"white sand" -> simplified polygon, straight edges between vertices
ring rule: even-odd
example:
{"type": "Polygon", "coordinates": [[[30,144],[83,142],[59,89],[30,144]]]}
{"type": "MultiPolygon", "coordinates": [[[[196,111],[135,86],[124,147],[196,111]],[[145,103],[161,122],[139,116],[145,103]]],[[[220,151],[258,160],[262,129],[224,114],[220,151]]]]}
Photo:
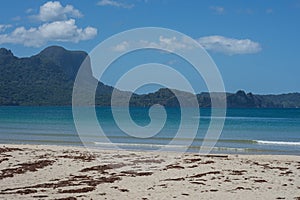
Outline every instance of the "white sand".
{"type": "Polygon", "coordinates": [[[270,155],[222,155],[222,157],[209,157],[188,153],[183,155],[175,153],[163,152],[145,152],[131,151],[99,150],[91,154],[85,149],[78,147],[72,147],[37,145],[13,145],[1,144],[0,149],[0,199],[174,199],[296,199],[300,199],[300,156],[270,155]]]}

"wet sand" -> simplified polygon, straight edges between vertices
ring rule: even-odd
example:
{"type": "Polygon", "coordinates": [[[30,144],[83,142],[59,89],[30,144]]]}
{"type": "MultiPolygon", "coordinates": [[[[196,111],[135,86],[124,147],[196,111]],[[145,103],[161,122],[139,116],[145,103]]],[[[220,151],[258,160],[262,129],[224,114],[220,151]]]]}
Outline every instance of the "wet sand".
{"type": "Polygon", "coordinates": [[[300,199],[300,156],[274,155],[202,155],[191,153],[181,154],[173,152],[150,152],[106,150],[96,150],[92,153],[81,147],[36,145],[16,145],[0,144],[0,199],[126,199],[236,199],[300,199]]]}

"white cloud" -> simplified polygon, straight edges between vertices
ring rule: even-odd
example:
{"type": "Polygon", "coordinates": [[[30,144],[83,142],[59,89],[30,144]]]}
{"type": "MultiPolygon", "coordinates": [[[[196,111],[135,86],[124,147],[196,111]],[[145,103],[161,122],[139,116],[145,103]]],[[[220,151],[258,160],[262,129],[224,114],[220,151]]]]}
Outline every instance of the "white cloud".
{"type": "Polygon", "coordinates": [[[134,4],[128,4],[120,2],[113,0],[102,0],[98,2],[97,5],[102,6],[111,6],[123,8],[129,9],[134,7],[134,4]]]}
{"type": "Polygon", "coordinates": [[[50,41],[70,42],[74,42],[76,43],[83,40],[87,40],[91,39],[97,35],[97,29],[92,27],[87,27],[83,29],[82,28],[78,28],[76,24],[74,19],[70,19],[63,21],[57,21],[49,23],[42,24],[42,25],[36,28],[34,27],[27,29],[23,27],[19,27],[9,34],[0,34],[0,44],[6,43],[19,44],[23,44],[24,46],[37,47],[41,46],[50,41]]]}
{"type": "Polygon", "coordinates": [[[74,17],[78,18],[83,16],[82,15],[80,11],[76,9],[71,5],[66,5],[64,8],[59,1],[48,1],[40,7],[39,14],[32,17],[44,22],[54,21],[65,20],[69,18],[67,17],[74,17]]]}
{"type": "Polygon", "coordinates": [[[194,48],[193,44],[187,39],[183,37],[184,38],[168,37],[160,36],[157,41],[151,41],[143,40],[132,42],[134,41],[124,41],[117,45],[113,47],[112,48],[113,51],[121,52],[125,51],[129,49],[129,47],[135,48],[136,47],[155,48],[164,49],[168,50],[172,52],[177,50],[181,50],[190,49],[194,48]]]}
{"type": "Polygon", "coordinates": [[[3,32],[7,29],[11,27],[13,27],[9,24],[0,24],[0,32],[3,32]]]}
{"type": "Polygon", "coordinates": [[[33,12],[34,10],[31,8],[28,9],[24,12],[28,14],[33,12]]]}
{"type": "Polygon", "coordinates": [[[240,39],[228,38],[221,36],[219,36],[215,35],[217,36],[212,36],[202,37],[197,40],[205,49],[210,51],[222,53],[229,55],[242,54],[250,54],[259,52],[262,49],[260,44],[256,42],[254,42],[249,39],[240,39]]]}
{"type": "Polygon", "coordinates": [[[169,37],[160,36],[158,40],[158,42],[141,41],[139,42],[144,46],[155,48],[161,48],[166,49],[170,51],[182,50],[184,49],[191,48],[187,43],[187,41],[182,38],[183,39],[179,39],[175,37],[169,37]]]}
{"type": "MultiPolygon", "coordinates": [[[[67,5],[64,7],[57,1],[49,1],[40,7],[39,14],[32,17],[44,22],[40,26],[36,27],[32,27],[26,28],[22,26],[15,28],[11,33],[3,32],[8,28],[12,26],[8,25],[0,25],[0,44],[8,43],[13,44],[21,44],[25,46],[34,47],[39,47],[49,42],[72,42],[76,43],[80,41],[87,40],[94,38],[97,34],[97,29],[89,26],[85,28],[81,28],[76,25],[76,20],[69,17],[81,17],[82,15],[79,10],[75,9],[72,5],[67,5]]],[[[32,9],[29,9],[28,12],[32,12],[32,9]]]]}
{"type": "Polygon", "coordinates": [[[167,65],[173,65],[179,62],[177,61],[179,60],[173,59],[166,62],[167,65]]]}
{"type": "Polygon", "coordinates": [[[123,42],[113,47],[112,50],[117,52],[121,52],[126,51],[129,47],[129,43],[127,41],[123,41],[123,42]]]}
{"type": "MultiPolygon", "coordinates": [[[[241,39],[228,38],[221,36],[209,36],[205,37],[202,37],[196,40],[203,48],[209,51],[222,53],[228,55],[245,54],[249,54],[256,53],[261,51],[261,46],[259,43],[251,41],[250,39],[241,39]]],[[[118,52],[123,52],[131,48],[142,48],[140,47],[148,48],[152,48],[165,49],[171,52],[178,51],[193,50],[196,46],[192,41],[185,37],[180,38],[172,37],[167,37],[161,36],[155,41],[149,41],[145,40],[135,41],[124,41],[119,44],[112,47],[112,50],[118,52]]]]}
{"type": "Polygon", "coordinates": [[[212,6],[209,8],[215,12],[213,13],[220,14],[224,14],[225,10],[225,8],[220,6],[212,6]]]}
{"type": "Polygon", "coordinates": [[[159,38],[159,42],[158,46],[163,47],[172,51],[179,50],[187,49],[191,49],[194,48],[193,44],[189,42],[191,41],[184,37],[183,37],[179,39],[175,37],[169,38],[161,36],[159,38]]]}

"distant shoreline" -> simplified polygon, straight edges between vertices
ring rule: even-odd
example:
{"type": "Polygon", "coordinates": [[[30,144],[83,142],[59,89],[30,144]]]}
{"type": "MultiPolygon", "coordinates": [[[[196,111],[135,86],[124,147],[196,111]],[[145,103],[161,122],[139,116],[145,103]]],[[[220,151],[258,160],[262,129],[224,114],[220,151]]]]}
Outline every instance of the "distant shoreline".
{"type": "MultiPolygon", "coordinates": [[[[37,54],[30,57],[23,58],[19,58],[13,55],[11,51],[4,48],[0,48],[0,67],[1,71],[0,76],[0,106],[59,106],[72,105],[72,100],[73,88],[77,73],[82,63],[88,55],[85,51],[71,51],[59,46],[49,46],[37,54]]],[[[107,106],[111,105],[111,95],[113,91],[117,91],[120,98],[119,104],[124,106],[123,95],[133,94],[129,105],[140,107],[148,107],[156,104],[160,104],[167,107],[179,107],[179,102],[171,89],[165,88],[146,94],[136,94],[132,92],[118,90],[118,88],[104,84],[93,77],[91,67],[87,66],[90,68],[86,73],[86,81],[88,84],[82,88],[80,94],[85,98],[81,99],[84,101],[86,96],[91,96],[91,92],[95,93],[95,99],[90,102],[82,102],[87,106],[95,101],[95,105],[100,106],[107,106]]],[[[272,94],[255,94],[241,90],[234,93],[226,93],[227,107],[230,108],[300,108],[300,93],[272,94]]],[[[208,92],[204,92],[196,94],[199,107],[204,108],[211,107],[211,99],[208,92]]],[[[195,94],[176,90],[176,96],[182,96],[187,105],[194,105],[190,99],[195,97],[195,94]]],[[[218,92],[212,92],[216,98],[223,102],[225,97],[223,93],[218,98],[218,92]]]]}

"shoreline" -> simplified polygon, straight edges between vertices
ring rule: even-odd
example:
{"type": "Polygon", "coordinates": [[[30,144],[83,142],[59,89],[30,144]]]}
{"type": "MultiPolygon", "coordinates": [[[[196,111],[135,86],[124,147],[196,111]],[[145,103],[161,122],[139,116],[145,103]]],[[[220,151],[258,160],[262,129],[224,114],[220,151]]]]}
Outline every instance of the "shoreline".
{"type": "Polygon", "coordinates": [[[202,155],[191,152],[186,153],[130,150],[93,149],[93,153],[87,151],[84,147],[76,146],[13,144],[0,144],[0,199],[7,199],[117,199],[121,197],[125,199],[168,199],[172,198],[183,199],[258,199],[300,199],[300,156],[294,155],[278,155],[218,154],[202,155]]]}
{"type": "MultiPolygon", "coordinates": [[[[211,150],[209,154],[214,154],[237,155],[269,155],[296,156],[300,156],[299,151],[295,151],[271,150],[251,148],[233,147],[218,146],[214,146],[212,150],[211,150]]],[[[102,150],[109,150],[129,151],[152,152],[163,152],[183,153],[183,151],[181,151],[179,147],[167,147],[161,151],[159,150],[143,148],[142,146],[166,146],[164,145],[146,144],[136,144],[132,145],[131,143],[112,143],[116,146],[125,146],[125,148],[118,147],[116,148],[108,148],[113,144],[109,143],[102,143],[99,145],[90,145],[88,149],[93,149],[101,151],[102,150]],[[141,148],[130,148],[127,146],[137,146],[141,145],[141,148]]],[[[78,142],[65,143],[59,144],[54,142],[52,143],[0,143],[0,145],[22,145],[41,146],[45,146],[70,147],[86,149],[87,148],[83,144],[78,142]]],[[[201,154],[199,152],[200,147],[190,147],[184,153],[201,154]]]]}

